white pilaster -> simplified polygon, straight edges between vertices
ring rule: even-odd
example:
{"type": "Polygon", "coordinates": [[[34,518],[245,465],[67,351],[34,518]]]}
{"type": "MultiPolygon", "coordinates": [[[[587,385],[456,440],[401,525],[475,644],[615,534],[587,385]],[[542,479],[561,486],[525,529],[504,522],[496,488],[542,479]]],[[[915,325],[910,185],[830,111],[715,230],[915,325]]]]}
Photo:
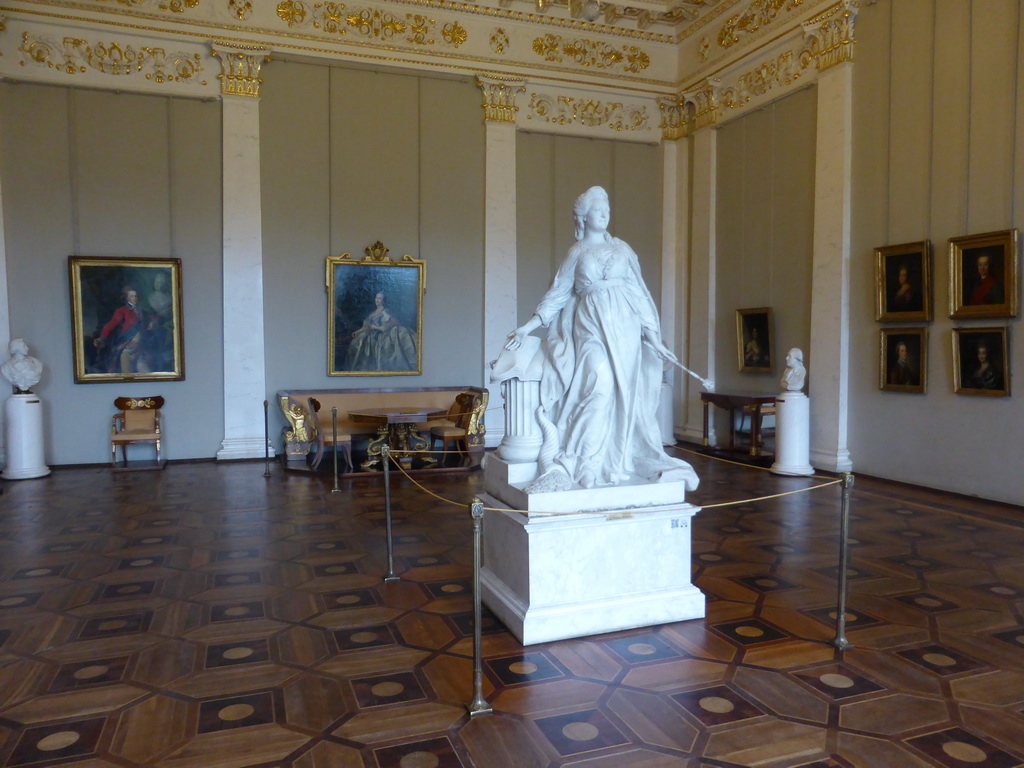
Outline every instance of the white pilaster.
{"type": "MultiPolygon", "coordinates": [[[[716,268],[717,132],[710,126],[693,133],[690,139],[693,143],[692,222],[689,257],[690,302],[689,307],[689,342],[687,367],[711,380],[715,380],[716,268]]],[[[682,438],[699,444],[703,437],[703,407],[700,398],[701,387],[687,378],[682,438]]],[[[710,426],[709,440],[713,445],[715,441],[714,427],[710,426]]]]}
{"type": "MultiPolygon", "coordinates": [[[[3,351],[7,349],[11,337],[10,328],[7,265],[6,256],[6,234],[3,213],[3,194],[2,183],[0,183],[0,341],[3,351]]],[[[5,443],[0,443],[0,463],[6,463],[7,457],[7,447],[5,443]]],[[[0,420],[0,440],[3,440],[4,424],[0,420]]]]}
{"type": "MultiPolygon", "coordinates": [[[[689,162],[688,139],[668,132],[663,124],[662,160],[663,176],[662,215],[663,220],[662,243],[662,279],[661,310],[662,332],[666,344],[686,366],[692,368],[688,355],[688,315],[690,306],[687,287],[690,262],[689,221],[689,162]]],[[[666,371],[666,381],[672,386],[671,409],[671,426],[673,434],[681,429],[685,414],[685,407],[690,378],[673,366],[666,371]]]]}
{"type": "Polygon", "coordinates": [[[224,438],[217,459],[263,458],[266,450],[263,402],[266,397],[260,172],[258,73],[264,55],[245,52],[214,50],[221,57],[224,70],[222,77],[223,211],[224,438]]]}
{"type": "Polygon", "coordinates": [[[819,74],[817,88],[817,121],[810,356],[807,367],[811,394],[810,459],[813,466],[833,471],[848,471],[853,469],[847,445],[849,394],[849,311],[850,293],[849,280],[852,148],[852,64],[846,61],[819,74]]]}
{"type": "MultiPolygon", "coordinates": [[[[490,382],[490,362],[496,359],[502,350],[507,336],[518,324],[517,312],[516,151],[516,97],[523,89],[523,81],[480,76],[477,81],[484,95],[483,105],[486,123],[485,152],[485,209],[483,346],[485,366],[483,381],[490,382]]],[[[500,443],[505,431],[503,419],[487,417],[486,446],[493,447],[500,443]]],[[[498,404],[492,394],[491,403],[498,404]]]]}

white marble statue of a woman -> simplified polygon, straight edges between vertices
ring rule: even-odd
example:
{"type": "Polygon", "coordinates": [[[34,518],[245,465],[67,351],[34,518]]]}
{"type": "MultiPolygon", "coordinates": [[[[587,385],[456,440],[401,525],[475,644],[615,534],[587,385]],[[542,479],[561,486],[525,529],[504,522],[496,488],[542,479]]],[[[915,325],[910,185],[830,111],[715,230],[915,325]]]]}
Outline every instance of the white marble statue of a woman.
{"type": "Polygon", "coordinates": [[[15,394],[27,394],[40,380],[43,367],[42,363],[37,359],[28,355],[28,347],[25,341],[20,338],[10,340],[9,347],[10,358],[0,365],[0,373],[15,387],[15,394]]]}
{"type": "Polygon", "coordinates": [[[650,481],[684,481],[688,491],[698,486],[698,477],[689,464],[664,453],[657,416],[664,360],[677,361],[662,341],[657,309],[642,278],[637,257],[626,243],[606,232],[610,217],[609,195],[600,187],[591,187],[576,200],[573,210],[577,239],[531,319],[510,334],[504,348],[515,351],[531,331],[542,326],[549,328],[542,346],[543,361],[538,416],[544,440],[538,463],[539,477],[526,488],[527,493],[568,490],[576,484],[584,488],[619,485],[637,477],[650,481]]]}

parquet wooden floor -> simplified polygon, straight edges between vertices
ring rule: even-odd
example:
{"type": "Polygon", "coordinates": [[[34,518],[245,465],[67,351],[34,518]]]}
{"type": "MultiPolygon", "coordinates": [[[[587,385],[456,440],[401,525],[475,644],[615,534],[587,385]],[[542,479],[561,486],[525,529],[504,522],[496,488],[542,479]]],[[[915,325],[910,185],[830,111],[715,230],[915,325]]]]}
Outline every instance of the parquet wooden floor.
{"type": "MultiPolygon", "coordinates": [[[[694,520],[694,579],[708,598],[706,619],[522,648],[491,616],[484,621],[485,693],[495,713],[470,719],[464,707],[472,695],[471,524],[465,504],[482,486],[481,472],[416,478],[450,505],[396,476],[393,491],[398,582],[387,583],[381,478],[349,478],[332,494],[330,478],[274,471],[266,480],[263,463],[171,464],[162,472],[112,473],[106,468],[57,469],[49,478],[8,482],[0,499],[0,765],[191,768],[544,768],[702,768],[740,766],[827,768],[1010,768],[1024,764],[1024,510],[859,478],[853,491],[848,636],[855,649],[840,653],[831,647],[837,576],[838,487],[761,502],[705,509],[694,520]]],[[[813,483],[688,455],[703,481],[690,500],[699,505],[796,489],[813,483]]]]}

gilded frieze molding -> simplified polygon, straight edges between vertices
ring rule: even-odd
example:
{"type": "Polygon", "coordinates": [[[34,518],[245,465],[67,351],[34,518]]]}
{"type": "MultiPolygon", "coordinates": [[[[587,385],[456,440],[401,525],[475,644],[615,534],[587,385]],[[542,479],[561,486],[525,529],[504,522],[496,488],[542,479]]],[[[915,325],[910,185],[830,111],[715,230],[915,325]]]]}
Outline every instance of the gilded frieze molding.
{"type": "Polygon", "coordinates": [[[720,115],[720,99],[721,81],[716,78],[708,78],[696,88],[684,92],[681,97],[685,108],[688,112],[692,109],[692,130],[695,131],[717,123],[720,115]]]}
{"type": "Polygon", "coordinates": [[[727,49],[740,42],[742,37],[753,33],[775,20],[780,13],[795,10],[803,4],[804,0],[754,0],[746,10],[729,18],[719,30],[718,39],[719,46],[727,49]]]}
{"type": "Polygon", "coordinates": [[[477,75],[477,83],[483,94],[484,99],[483,104],[486,122],[508,123],[516,124],[519,108],[515,102],[519,93],[525,90],[525,82],[519,79],[482,75],[477,75]]]}
{"type": "Polygon", "coordinates": [[[348,9],[345,3],[317,3],[308,8],[306,3],[288,0],[277,5],[277,16],[292,28],[310,27],[330,34],[343,35],[350,34],[378,41],[401,41],[413,45],[426,46],[443,45],[456,50],[468,40],[468,32],[459,22],[441,23],[427,15],[411,13],[396,15],[390,11],[373,8],[358,8],[348,9]]]}
{"type": "Polygon", "coordinates": [[[661,98],[657,101],[661,117],[659,126],[661,130],[663,141],[677,141],[688,136],[685,102],[679,98],[661,98]]]}
{"type": "Polygon", "coordinates": [[[819,72],[823,72],[837,65],[853,60],[855,37],[855,21],[859,5],[857,0],[843,0],[822,13],[804,23],[802,27],[809,41],[808,49],[809,55],[813,57],[819,72]]]}
{"type": "Polygon", "coordinates": [[[545,61],[560,63],[566,58],[583,67],[593,67],[597,69],[605,69],[621,66],[625,72],[639,73],[650,66],[650,56],[636,46],[630,45],[618,48],[602,41],[579,39],[564,41],[560,35],[547,34],[534,40],[532,48],[535,54],[543,57],[545,61]]]}
{"type": "Polygon", "coordinates": [[[83,38],[67,36],[60,40],[25,31],[22,35],[22,41],[19,50],[23,55],[19,65],[43,67],[72,76],[93,72],[113,76],[139,75],[154,83],[178,83],[195,80],[203,68],[200,55],[169,51],[162,48],[113,42],[90,42],[83,38]]]}
{"type": "Polygon", "coordinates": [[[813,60],[806,55],[806,48],[802,55],[787,51],[773,58],[760,63],[757,67],[742,74],[737,78],[735,84],[722,88],[720,101],[722,108],[735,109],[743,106],[756,97],[765,95],[774,88],[790,85],[803,75],[805,69],[813,60]]]}
{"type": "Polygon", "coordinates": [[[101,3],[117,5],[130,8],[137,8],[143,10],[156,10],[175,13],[184,13],[186,10],[198,8],[200,4],[200,0],[99,0],[101,3]]]}
{"type": "Polygon", "coordinates": [[[639,104],[628,104],[624,102],[556,95],[533,92],[530,97],[526,119],[562,126],[578,125],[585,128],[602,128],[617,132],[622,132],[651,130],[649,113],[646,106],[639,104]]]}
{"type": "Polygon", "coordinates": [[[269,59],[269,53],[261,47],[241,48],[229,48],[211,44],[211,52],[220,62],[222,72],[217,76],[221,83],[221,91],[223,95],[243,96],[258,98],[262,80],[259,76],[262,64],[269,59]]]}

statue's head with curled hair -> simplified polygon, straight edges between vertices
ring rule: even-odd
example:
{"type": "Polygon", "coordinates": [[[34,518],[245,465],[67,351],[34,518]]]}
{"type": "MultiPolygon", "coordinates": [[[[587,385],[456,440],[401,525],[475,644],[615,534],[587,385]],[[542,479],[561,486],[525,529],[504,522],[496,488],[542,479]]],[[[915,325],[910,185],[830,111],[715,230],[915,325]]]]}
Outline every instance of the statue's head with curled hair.
{"type": "Polygon", "coordinates": [[[592,207],[598,203],[611,204],[607,193],[601,186],[593,186],[588,189],[577,198],[573,207],[573,214],[575,226],[575,237],[578,241],[584,237],[586,221],[592,207]]]}

